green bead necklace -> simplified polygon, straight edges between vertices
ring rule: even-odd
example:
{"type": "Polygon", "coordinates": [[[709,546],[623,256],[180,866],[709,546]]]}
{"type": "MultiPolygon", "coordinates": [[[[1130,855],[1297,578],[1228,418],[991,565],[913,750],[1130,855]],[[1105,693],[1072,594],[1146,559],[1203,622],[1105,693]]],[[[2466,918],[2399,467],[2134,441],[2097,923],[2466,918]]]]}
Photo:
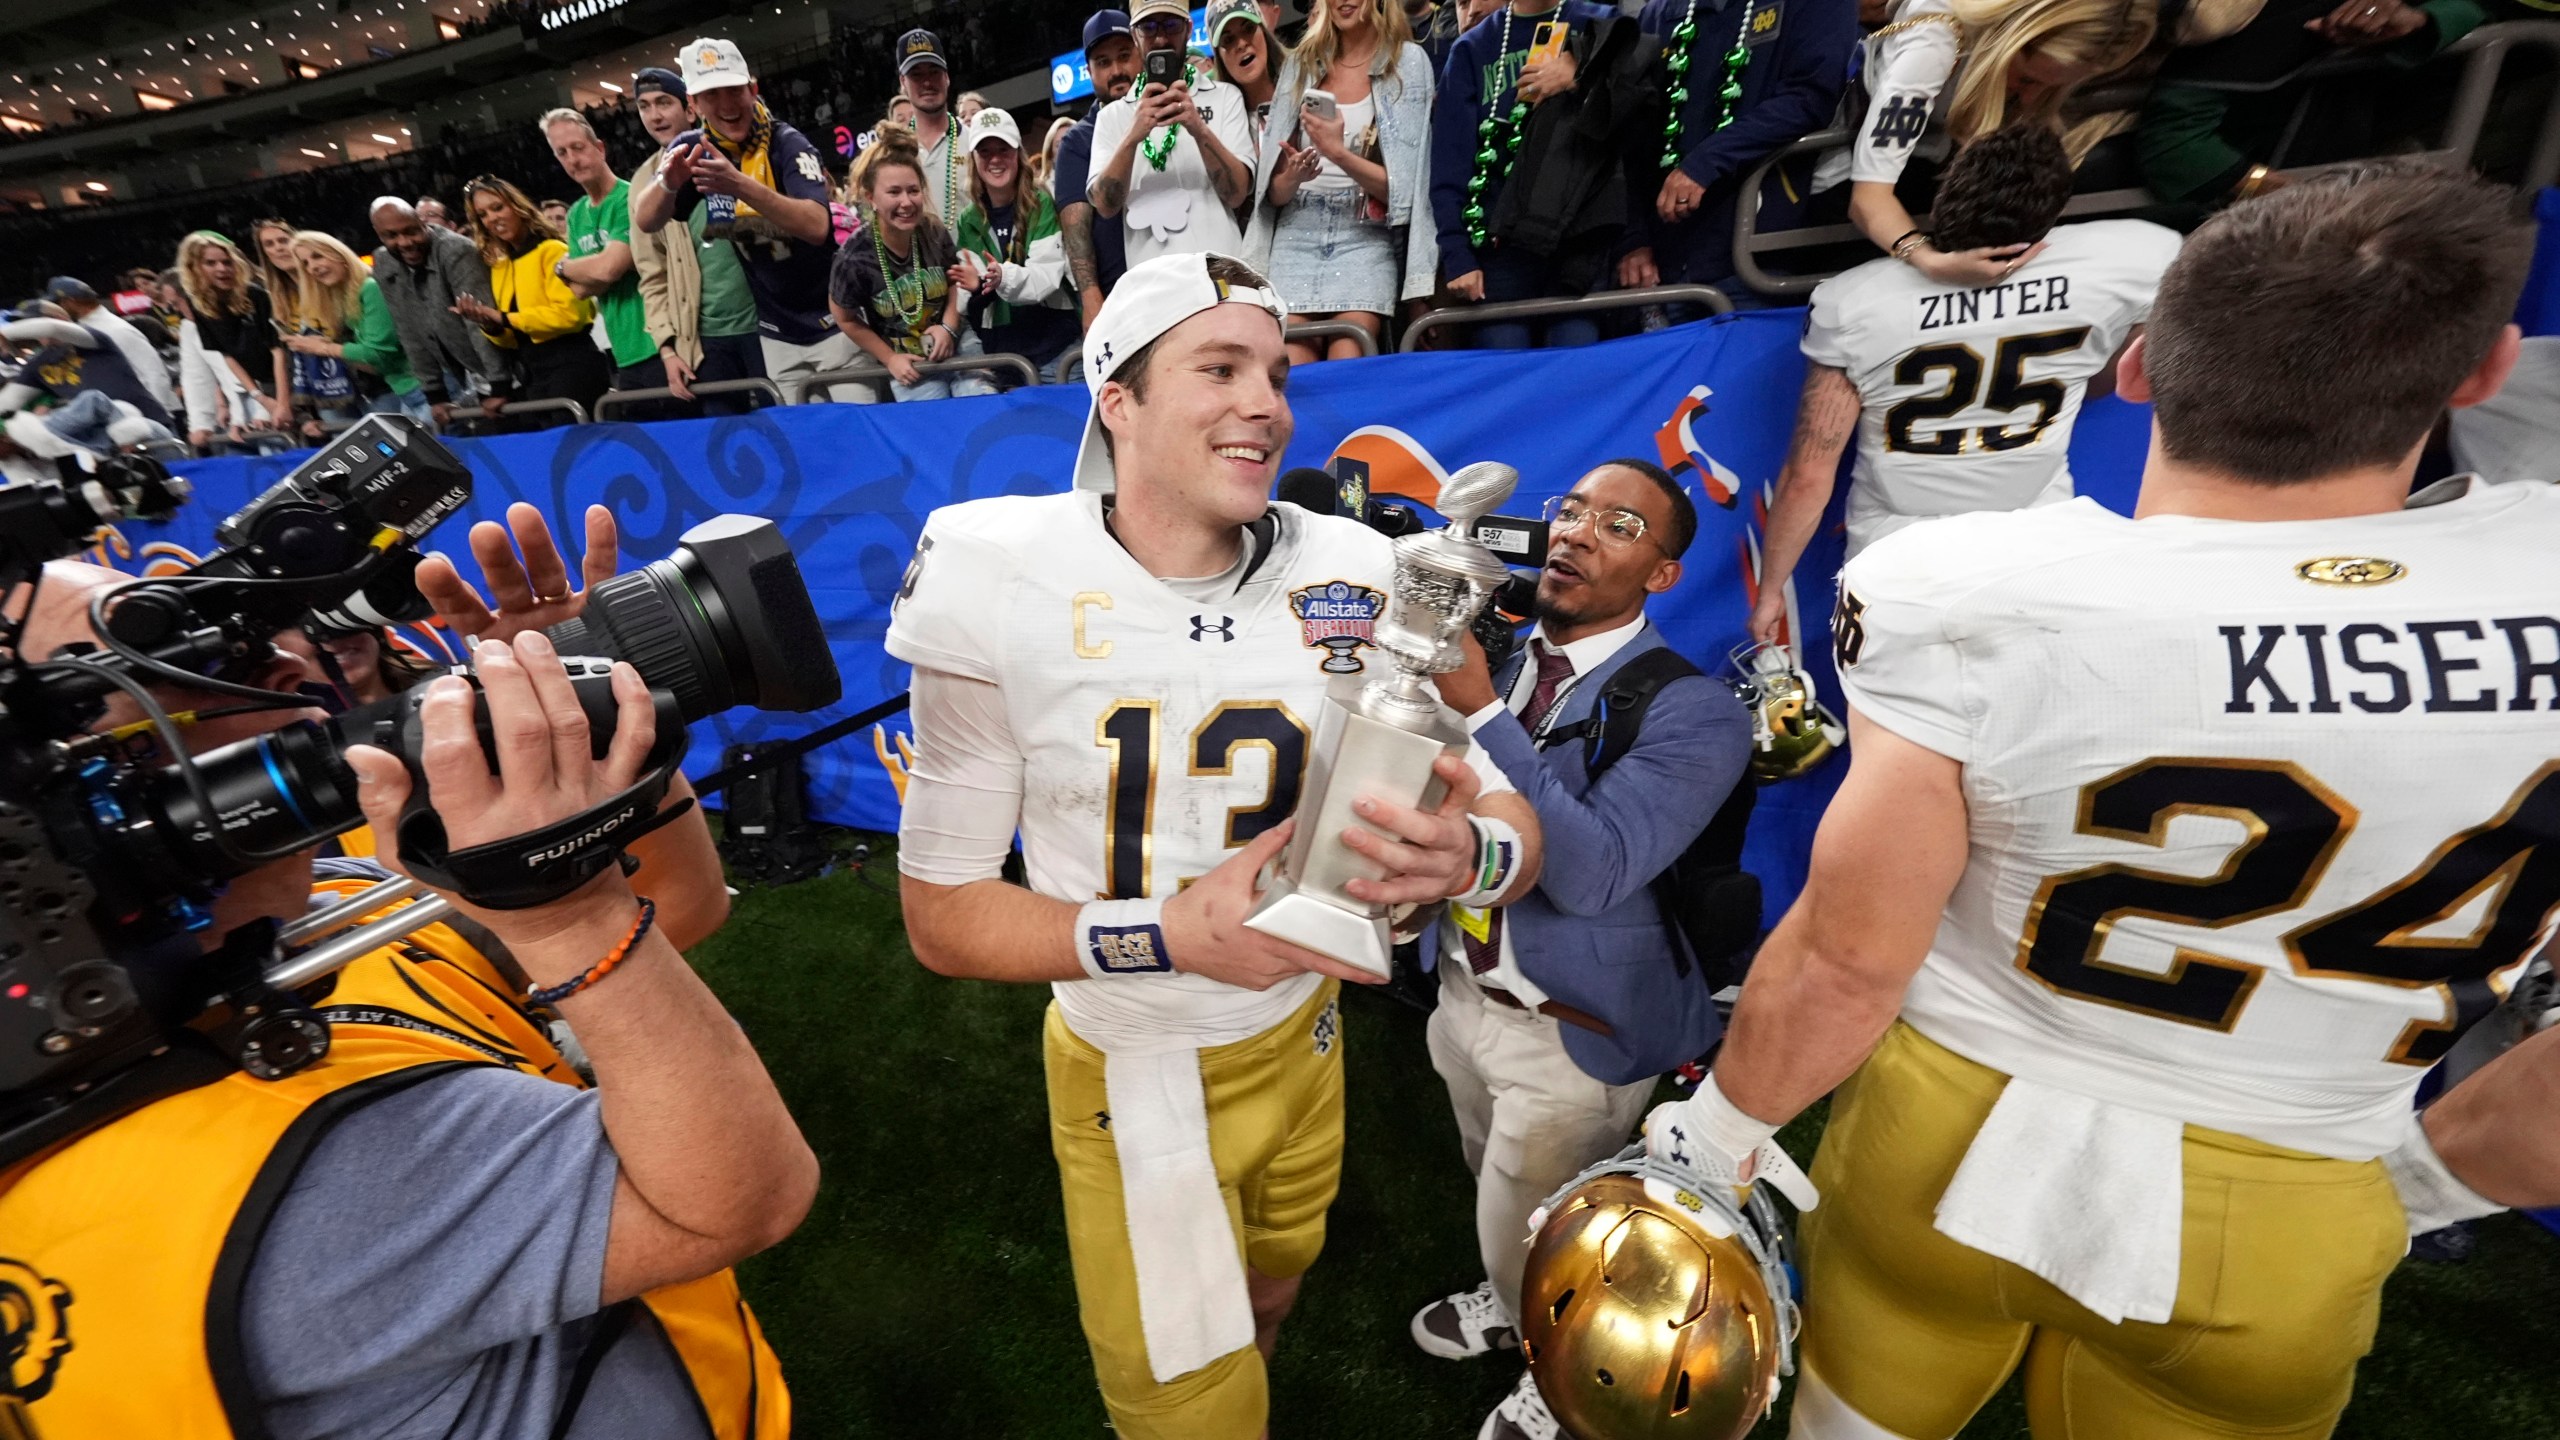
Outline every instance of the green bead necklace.
{"type": "MultiPolygon", "coordinates": [[[[1497,171],[1507,177],[1517,154],[1530,106],[1518,99],[1517,78],[1512,85],[1513,103],[1499,118],[1489,110],[1478,126],[1480,146],[1467,187],[1467,201],[1462,212],[1471,246],[1481,250],[1489,239],[1483,197],[1497,171]]],[[[1513,10],[1505,3],[1497,57],[1508,56],[1513,10]]]]}
{"type": "MultiPolygon", "coordinates": [[[[1684,16],[1672,32],[1665,60],[1670,87],[1666,96],[1669,111],[1664,130],[1664,145],[1661,164],[1666,171],[1677,167],[1681,159],[1679,144],[1682,133],[1681,111],[1690,98],[1685,79],[1691,64],[1691,48],[1696,32],[1694,21],[1696,0],[1689,0],[1684,16]]],[[[1718,92],[1722,104],[1712,131],[1721,131],[1734,121],[1742,89],[1741,78],[1750,61],[1749,38],[1756,0],[1748,0],[1732,47],[1723,58],[1723,80],[1718,92]]]]}
{"type": "MultiPolygon", "coordinates": [[[[912,264],[904,276],[891,271],[889,254],[881,238],[882,227],[875,210],[870,228],[872,243],[891,307],[908,335],[918,335],[928,305],[920,265],[912,264]],[[915,297],[911,309],[908,299],[909,282],[913,282],[915,297]]],[[[920,241],[920,236],[911,237],[911,248],[920,241]]]]}
{"type": "MultiPolygon", "coordinates": [[[[1159,133],[1141,140],[1139,152],[1153,170],[1160,172],[1166,168],[1180,135],[1180,124],[1169,124],[1159,133]]],[[[1186,57],[1184,80],[1187,84],[1192,78],[1191,67],[1186,57]]]]}

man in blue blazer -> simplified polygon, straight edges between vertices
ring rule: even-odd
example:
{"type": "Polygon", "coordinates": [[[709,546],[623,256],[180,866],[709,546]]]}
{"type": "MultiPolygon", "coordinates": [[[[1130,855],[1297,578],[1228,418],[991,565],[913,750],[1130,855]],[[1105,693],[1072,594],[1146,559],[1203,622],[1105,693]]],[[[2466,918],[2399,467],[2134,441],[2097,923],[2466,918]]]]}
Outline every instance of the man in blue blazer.
{"type": "MultiPolygon", "coordinates": [[[[1478,1179],[1476,1222],[1487,1281],[1424,1307],[1411,1322],[1415,1341],[1432,1354],[1462,1359],[1514,1346],[1529,1215],[1559,1184],[1627,1143],[1660,1074],[1702,1054],[1720,1034],[1709,989],[1694,965],[1686,965],[1649,887],[1694,840],[1744,776],[1752,735],[1746,709],[1725,685],[1705,675],[1674,680],[1657,691],[1633,746],[1592,781],[1579,737],[1610,677],[1635,656],[1664,644],[1643,613],[1647,598],[1675,586],[1697,524],[1695,506],[1674,480],[1651,462],[1619,459],[1592,470],[1556,505],[1531,639],[1501,675],[1490,674],[1471,645],[1469,668],[1441,678],[1442,694],[1537,813],[1547,838],[1545,867],[1535,890],[1499,911],[1453,910],[1435,939],[1442,996],[1427,1029],[1433,1062],[1450,1089],[1466,1160],[1478,1179]]],[[[1527,1375],[1483,1427],[1482,1440],[1553,1436],[1554,1427],[1527,1375]]]]}

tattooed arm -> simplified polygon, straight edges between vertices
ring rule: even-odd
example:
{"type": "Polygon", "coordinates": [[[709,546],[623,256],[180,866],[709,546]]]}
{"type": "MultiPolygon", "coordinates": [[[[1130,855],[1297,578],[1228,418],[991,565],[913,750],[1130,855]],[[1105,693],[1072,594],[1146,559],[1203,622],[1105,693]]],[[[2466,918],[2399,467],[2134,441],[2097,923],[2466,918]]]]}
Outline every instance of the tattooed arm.
{"type": "Polygon", "coordinates": [[[1072,283],[1078,297],[1084,324],[1090,327],[1104,298],[1092,231],[1093,211],[1089,203],[1077,202],[1063,206],[1060,212],[1061,241],[1069,262],[1072,283]]]}
{"type": "Polygon", "coordinates": [[[1777,494],[1767,522],[1761,570],[1748,628],[1754,639],[1775,640],[1785,618],[1785,585],[1819,525],[1834,488],[1839,462],[1862,414],[1859,394],[1842,369],[1809,361],[1791,448],[1777,485],[1777,494]]]}

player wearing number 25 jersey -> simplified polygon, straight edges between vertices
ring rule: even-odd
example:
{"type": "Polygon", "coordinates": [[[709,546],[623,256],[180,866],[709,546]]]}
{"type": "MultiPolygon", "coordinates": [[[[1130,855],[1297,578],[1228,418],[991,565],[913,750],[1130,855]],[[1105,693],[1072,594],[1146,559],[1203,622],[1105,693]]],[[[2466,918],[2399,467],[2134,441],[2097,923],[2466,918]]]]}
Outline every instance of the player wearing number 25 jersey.
{"type": "Polygon", "coordinates": [[[1853,769],[1825,819],[1803,898],[1763,949],[1710,1083],[1655,1124],[1734,1157],[1845,1075],[1813,1173],[1824,1201],[1805,1223],[1805,1351],[1794,1433],[1813,1440],[1952,1437],[2021,1363],[2037,1440],[2315,1439],[2331,1432],[2377,1324],[2381,1283],[2455,1182],[2430,1150],[2411,1103],[2426,1068],[2496,1001],[2560,915],[2560,601],[2547,567],[2560,542],[2560,488],[2459,478],[2409,495],[2418,450],[2438,414],[2493,394],[2517,353],[2510,313],[2532,238],[2472,179],[2386,167],[2245,203],[2201,228],[2164,279],[2152,327],[2124,360],[2128,397],[2155,402],[2153,451],[2135,518],[2081,500],[1909,527],[1844,568],[1832,638],[1852,713],[1853,769]]]}
{"type": "Polygon", "coordinates": [[[1840,458],[1854,434],[1857,448],[1846,512],[1847,556],[1920,519],[1981,511],[2007,511],[2067,499],[2074,493],[2067,455],[2076,420],[2093,384],[2111,389],[2115,357],[2148,315],[2160,277],[2180,248],[2175,231],[2129,219],[2053,227],[2070,194],[2073,174],[2061,140],[2047,127],[2018,124],[1968,146],[1946,170],[1934,212],[1936,244],[1948,250],[2042,242],[2001,281],[1978,288],[1941,284],[1902,260],[1882,257],[1825,282],[1814,292],[1802,346],[1808,369],[1797,426],[1769,519],[1752,629],[1756,639],[1777,640],[1787,582],[1818,528],[1835,488],[1840,458]]]}

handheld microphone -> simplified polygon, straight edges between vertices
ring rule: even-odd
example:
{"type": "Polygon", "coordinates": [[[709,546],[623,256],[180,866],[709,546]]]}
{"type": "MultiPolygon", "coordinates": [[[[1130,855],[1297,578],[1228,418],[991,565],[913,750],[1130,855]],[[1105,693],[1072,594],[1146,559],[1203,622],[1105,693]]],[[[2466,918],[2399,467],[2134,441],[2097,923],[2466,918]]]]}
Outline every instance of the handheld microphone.
{"type": "Polygon", "coordinates": [[[1297,467],[1284,472],[1277,483],[1275,497],[1279,501],[1292,503],[1314,514],[1329,516],[1337,514],[1337,485],[1333,476],[1321,469],[1310,467],[1297,467]]]}

